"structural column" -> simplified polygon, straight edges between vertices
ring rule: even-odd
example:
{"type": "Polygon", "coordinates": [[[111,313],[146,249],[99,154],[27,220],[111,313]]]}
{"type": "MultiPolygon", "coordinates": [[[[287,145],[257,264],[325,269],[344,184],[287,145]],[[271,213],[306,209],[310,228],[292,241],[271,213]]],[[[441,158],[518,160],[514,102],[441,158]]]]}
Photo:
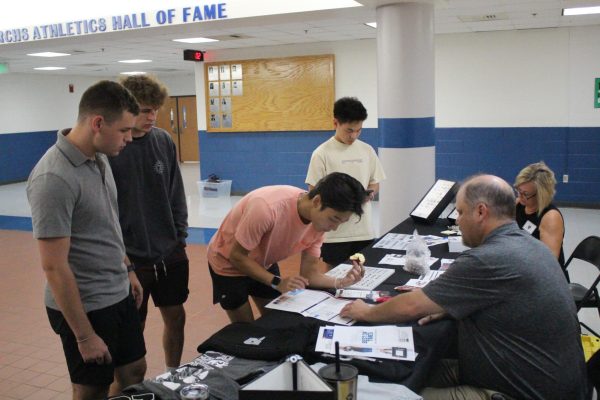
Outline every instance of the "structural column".
{"type": "MultiPolygon", "coordinates": [[[[197,118],[197,122],[198,136],[200,136],[200,131],[206,133],[207,129],[206,113],[207,105],[205,99],[205,87],[206,85],[204,71],[204,62],[194,62],[195,80],[195,92],[196,96],[197,118]]],[[[201,169],[202,159],[202,147],[200,142],[199,145],[200,158],[199,167],[199,174],[201,180],[202,178],[202,173],[201,169]]]]}
{"type": "Polygon", "coordinates": [[[435,110],[434,75],[434,8],[432,3],[398,3],[377,7],[378,115],[378,127],[380,136],[379,155],[387,176],[386,180],[381,184],[380,197],[380,212],[381,232],[387,232],[398,223],[408,217],[410,212],[434,182],[435,176],[435,159],[434,114],[435,110]]]}

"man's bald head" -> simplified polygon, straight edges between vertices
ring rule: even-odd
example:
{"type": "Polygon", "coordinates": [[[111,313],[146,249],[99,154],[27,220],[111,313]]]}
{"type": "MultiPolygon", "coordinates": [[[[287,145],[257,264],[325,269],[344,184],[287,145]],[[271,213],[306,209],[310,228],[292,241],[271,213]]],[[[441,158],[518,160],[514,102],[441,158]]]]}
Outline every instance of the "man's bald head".
{"type": "Polygon", "coordinates": [[[464,195],[464,200],[470,208],[474,207],[477,203],[483,203],[487,205],[491,216],[497,219],[508,219],[513,220],[515,215],[515,198],[513,189],[505,180],[493,175],[476,175],[466,180],[461,187],[460,192],[464,195]]]}

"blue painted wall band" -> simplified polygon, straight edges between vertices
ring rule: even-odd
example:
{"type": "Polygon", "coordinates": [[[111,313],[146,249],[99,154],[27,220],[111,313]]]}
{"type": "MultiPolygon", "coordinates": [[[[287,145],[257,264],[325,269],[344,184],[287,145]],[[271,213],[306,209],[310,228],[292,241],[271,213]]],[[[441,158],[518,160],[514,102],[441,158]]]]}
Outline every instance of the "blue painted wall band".
{"type": "MultiPolygon", "coordinates": [[[[205,179],[211,174],[215,174],[223,179],[232,179],[231,193],[236,194],[243,194],[262,186],[283,184],[306,188],[305,179],[312,152],[321,144],[333,136],[334,130],[322,131],[300,131],[208,133],[204,130],[199,130],[201,173],[201,179],[205,179]]],[[[377,128],[363,128],[360,139],[377,149],[379,140],[377,128]]]]}
{"type": "Polygon", "coordinates": [[[435,117],[428,117],[426,118],[379,118],[378,123],[380,135],[380,140],[379,147],[386,148],[404,148],[433,147],[435,144],[435,117]]]}
{"type": "MultiPolygon", "coordinates": [[[[435,135],[436,178],[460,180],[474,173],[483,171],[496,174],[512,182],[520,169],[529,163],[544,160],[560,178],[564,174],[569,174],[569,184],[558,183],[556,200],[585,204],[600,202],[600,127],[519,127],[463,128],[435,128],[431,134],[435,135]]],[[[215,134],[200,130],[202,180],[213,172],[223,178],[233,180],[232,191],[237,194],[246,193],[258,187],[274,184],[288,184],[299,187],[305,187],[306,170],[313,150],[332,135],[334,131],[301,132],[229,133],[215,134]]],[[[44,131],[13,134],[0,134],[0,184],[26,180],[32,168],[43,154],[56,140],[56,131],[44,131]]],[[[376,148],[380,147],[380,135],[384,135],[382,128],[364,128],[360,138],[376,148]]],[[[389,148],[390,135],[394,134],[387,125],[384,142],[389,148]]],[[[383,125],[394,121],[387,119],[379,122],[383,125]]],[[[434,124],[431,117],[429,125],[434,124]]]]}
{"type": "MultiPolygon", "coordinates": [[[[5,230],[32,231],[32,222],[30,217],[26,217],[8,216],[0,215],[0,229],[5,230]]],[[[216,233],[217,229],[211,228],[200,228],[188,227],[188,236],[185,241],[189,244],[203,244],[205,245],[209,243],[213,235],[216,233]]]]}
{"type": "Polygon", "coordinates": [[[36,132],[28,132],[9,134],[0,134],[0,184],[4,184],[26,180],[34,166],[47,150],[50,147],[56,142],[56,131],[40,131],[36,132]]]}

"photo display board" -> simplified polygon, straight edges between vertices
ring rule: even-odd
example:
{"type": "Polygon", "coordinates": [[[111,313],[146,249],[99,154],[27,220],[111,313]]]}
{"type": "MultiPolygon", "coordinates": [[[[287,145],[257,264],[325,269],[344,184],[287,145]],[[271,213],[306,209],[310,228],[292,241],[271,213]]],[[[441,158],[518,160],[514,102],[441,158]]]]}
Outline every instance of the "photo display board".
{"type": "Polygon", "coordinates": [[[205,63],[205,85],[207,132],[251,132],[276,131],[331,130],[333,122],[334,84],[334,55],[317,55],[313,56],[217,62],[205,63]]]}
{"type": "Polygon", "coordinates": [[[434,184],[420,201],[410,214],[413,219],[417,221],[431,223],[435,222],[442,212],[454,198],[458,185],[456,182],[438,179],[434,184]]]}

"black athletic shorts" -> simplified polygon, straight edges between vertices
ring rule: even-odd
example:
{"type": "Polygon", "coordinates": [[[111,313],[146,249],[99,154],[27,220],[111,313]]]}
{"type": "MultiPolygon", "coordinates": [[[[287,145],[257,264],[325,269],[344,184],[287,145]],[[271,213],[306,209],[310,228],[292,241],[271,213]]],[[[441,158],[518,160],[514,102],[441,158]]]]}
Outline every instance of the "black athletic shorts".
{"type": "Polygon", "coordinates": [[[324,262],[332,266],[336,266],[348,260],[350,256],[362,250],[373,242],[373,240],[366,240],[362,241],[343,242],[335,243],[323,243],[321,249],[321,257],[324,262]]]}
{"type": "Polygon", "coordinates": [[[103,386],[111,384],[114,378],[114,369],[138,360],[145,356],[146,352],[145,344],[138,312],[133,297],[130,293],[124,300],[105,308],[88,312],[87,316],[95,332],[107,345],[112,358],[112,363],[101,365],[94,363],[84,363],[78,348],[77,340],[61,312],[46,307],[49,320],[53,329],[61,338],[70,377],[72,383],[91,386],[103,386]]]}
{"type": "MultiPolygon", "coordinates": [[[[248,296],[252,296],[265,299],[273,299],[279,296],[281,293],[271,287],[246,276],[234,277],[219,275],[215,273],[209,263],[209,269],[213,285],[213,304],[220,303],[221,307],[226,310],[234,310],[245,304],[248,300],[248,296]]],[[[280,277],[279,266],[276,262],[267,270],[280,277]]]]}
{"type": "Polygon", "coordinates": [[[139,310],[141,320],[145,322],[148,311],[148,300],[151,295],[156,307],[161,307],[179,305],[183,304],[187,300],[189,293],[188,282],[189,284],[189,263],[184,246],[178,246],[171,255],[165,258],[164,262],[160,262],[156,264],[145,263],[133,257],[129,257],[134,263],[136,267],[135,272],[143,288],[143,299],[142,304],[139,310]]]}

